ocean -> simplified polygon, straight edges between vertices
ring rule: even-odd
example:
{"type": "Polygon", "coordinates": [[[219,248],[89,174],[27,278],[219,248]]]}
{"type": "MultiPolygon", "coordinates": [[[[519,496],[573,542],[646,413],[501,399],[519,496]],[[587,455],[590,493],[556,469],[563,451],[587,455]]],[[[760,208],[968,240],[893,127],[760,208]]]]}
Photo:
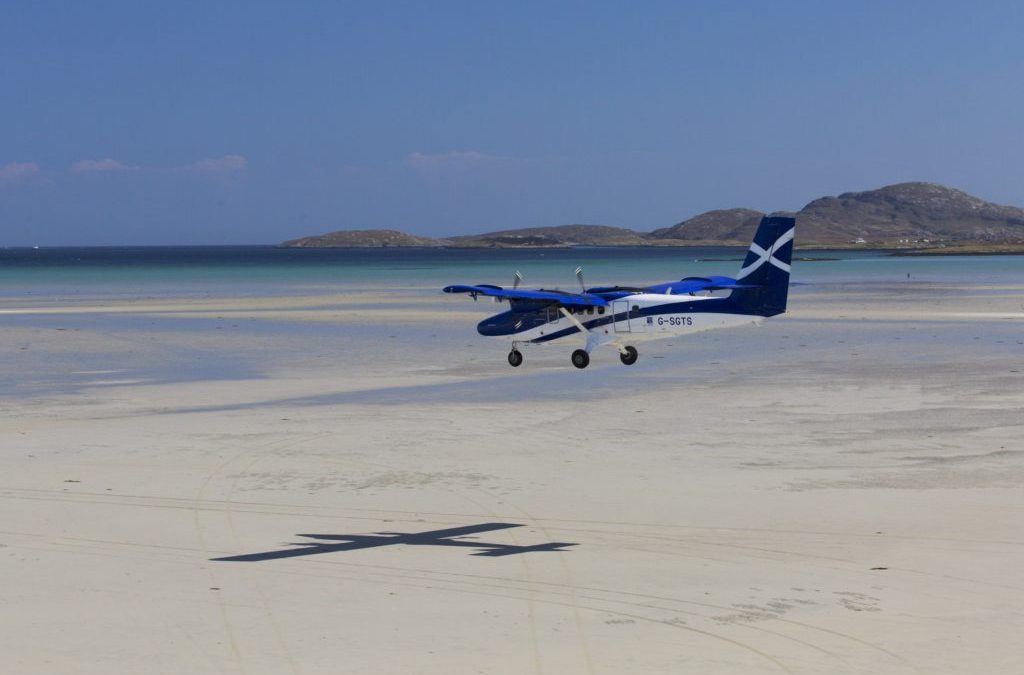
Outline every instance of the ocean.
{"type": "MultiPolygon", "coordinates": [[[[269,246],[219,246],[215,247],[148,247],[14,248],[0,249],[0,298],[59,298],[237,296],[293,295],[349,290],[401,289],[418,293],[432,293],[451,283],[510,284],[517,269],[525,278],[524,285],[576,289],[574,269],[582,265],[587,285],[642,284],[710,274],[735,275],[745,251],[739,247],[621,248],[583,247],[564,249],[286,249],[269,246]]],[[[969,256],[895,257],[879,251],[798,251],[793,268],[794,284],[897,283],[911,279],[917,282],[998,284],[1018,282],[1024,267],[1024,256],[969,256]]]]}

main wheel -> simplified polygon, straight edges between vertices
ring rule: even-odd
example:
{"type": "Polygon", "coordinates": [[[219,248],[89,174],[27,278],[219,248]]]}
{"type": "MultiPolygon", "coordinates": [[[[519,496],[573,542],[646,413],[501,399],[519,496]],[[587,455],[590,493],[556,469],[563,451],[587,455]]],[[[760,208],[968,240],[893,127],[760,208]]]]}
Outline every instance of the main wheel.
{"type": "Polygon", "coordinates": [[[571,358],[572,363],[576,368],[581,369],[586,368],[590,362],[589,355],[585,350],[577,349],[572,353],[571,358]]]}
{"type": "Polygon", "coordinates": [[[625,353],[620,352],[620,359],[623,364],[628,365],[634,364],[638,358],[638,351],[632,346],[624,346],[625,353]]]}
{"type": "Polygon", "coordinates": [[[508,362],[510,366],[515,367],[520,366],[523,362],[523,355],[517,350],[513,348],[508,355],[508,362]]]}

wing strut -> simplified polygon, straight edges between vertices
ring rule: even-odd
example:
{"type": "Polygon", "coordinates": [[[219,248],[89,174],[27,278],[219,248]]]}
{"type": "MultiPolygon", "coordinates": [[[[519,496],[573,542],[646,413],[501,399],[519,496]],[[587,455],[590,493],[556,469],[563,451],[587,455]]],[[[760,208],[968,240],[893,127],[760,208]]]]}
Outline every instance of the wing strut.
{"type": "MultiPolygon", "coordinates": [[[[588,329],[574,316],[563,307],[559,306],[558,311],[567,318],[571,323],[575,325],[586,338],[587,343],[586,350],[588,352],[599,344],[597,334],[588,329]]],[[[625,347],[617,343],[611,343],[622,353],[626,353],[625,347]]]]}
{"type": "Polygon", "coordinates": [[[569,312],[567,311],[565,307],[559,306],[558,308],[560,313],[561,313],[572,323],[585,335],[589,334],[589,330],[574,316],[569,312]]]}

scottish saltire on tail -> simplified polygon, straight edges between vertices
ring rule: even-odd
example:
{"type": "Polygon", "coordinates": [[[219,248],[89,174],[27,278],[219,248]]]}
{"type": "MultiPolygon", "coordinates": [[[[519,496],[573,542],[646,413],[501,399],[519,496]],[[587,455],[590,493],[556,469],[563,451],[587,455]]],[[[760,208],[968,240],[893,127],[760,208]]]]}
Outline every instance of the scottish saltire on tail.
{"type": "Polygon", "coordinates": [[[589,365],[591,352],[597,347],[607,345],[618,350],[621,362],[631,366],[639,357],[634,343],[714,329],[753,324],[786,311],[796,222],[793,217],[767,216],[761,220],[736,278],[718,276],[694,277],[643,287],[616,286],[583,288],[581,267],[575,271],[582,290],[578,293],[554,290],[518,288],[522,277],[517,271],[512,289],[488,284],[446,286],[445,293],[466,293],[475,299],[483,295],[509,304],[509,310],[481,320],[477,328],[481,335],[511,340],[508,363],[515,368],[523,363],[521,347],[532,344],[544,344],[563,339],[583,340],[584,345],[571,353],[571,361],[578,369],[589,365]]]}

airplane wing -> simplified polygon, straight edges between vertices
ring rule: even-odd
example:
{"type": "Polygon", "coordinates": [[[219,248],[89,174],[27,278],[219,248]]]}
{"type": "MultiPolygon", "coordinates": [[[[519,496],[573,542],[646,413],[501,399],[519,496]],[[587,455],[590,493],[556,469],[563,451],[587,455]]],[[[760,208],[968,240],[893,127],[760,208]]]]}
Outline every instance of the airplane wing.
{"type": "Polygon", "coordinates": [[[555,303],[564,306],[608,306],[608,301],[598,296],[590,294],[576,294],[559,291],[514,289],[510,289],[484,284],[479,285],[453,285],[445,287],[443,291],[447,293],[467,293],[474,297],[481,295],[511,300],[555,303]]]}
{"type": "Polygon", "coordinates": [[[361,541],[347,541],[336,544],[305,542],[293,544],[294,548],[215,558],[209,560],[214,561],[224,561],[253,562],[320,554],[325,553],[359,549],[385,545],[390,542],[368,543],[361,541]]]}

